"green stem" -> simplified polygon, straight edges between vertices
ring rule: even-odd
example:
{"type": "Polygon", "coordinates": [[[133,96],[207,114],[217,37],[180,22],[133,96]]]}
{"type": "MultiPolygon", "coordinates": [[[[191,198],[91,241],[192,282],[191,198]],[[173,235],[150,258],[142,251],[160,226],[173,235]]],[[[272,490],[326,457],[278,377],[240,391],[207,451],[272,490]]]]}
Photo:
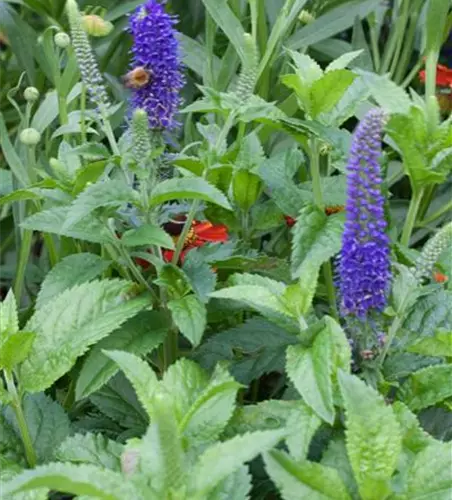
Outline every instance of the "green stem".
{"type": "Polygon", "coordinates": [[[194,218],[199,207],[200,202],[198,200],[194,200],[189,211],[182,231],[179,237],[177,242],[175,251],[172,260],[172,264],[177,265],[178,262],[185,243],[186,238],[191,228],[194,218]]]}
{"type": "Polygon", "coordinates": [[[120,156],[120,151],[110,123],[109,119],[105,117],[103,117],[103,128],[106,136],[108,140],[112,151],[115,156],[120,156]]]}
{"type": "MultiPolygon", "coordinates": [[[[312,184],[315,204],[319,209],[323,210],[324,206],[321,183],[318,140],[312,136],[310,139],[310,165],[312,184]]],[[[323,264],[322,267],[323,274],[327,291],[328,300],[330,308],[330,313],[334,318],[338,318],[337,304],[334,284],[331,263],[328,261],[323,264]]]]}
{"type": "Polygon", "coordinates": [[[374,68],[377,73],[378,73],[380,68],[381,62],[380,51],[378,45],[378,39],[376,31],[376,27],[375,25],[371,25],[370,30],[370,34],[371,50],[373,58],[374,68]]]}
{"type": "Polygon", "coordinates": [[[426,70],[425,87],[425,99],[428,105],[429,98],[435,96],[436,92],[436,77],[438,57],[438,52],[429,52],[426,57],[425,66],[426,70]]]}
{"type": "Polygon", "coordinates": [[[33,230],[24,229],[22,233],[18,264],[17,262],[16,274],[13,287],[14,293],[16,299],[18,304],[20,304],[22,295],[25,276],[27,264],[28,263],[31,250],[33,230]]]}
{"type": "Polygon", "coordinates": [[[80,119],[81,135],[81,139],[83,145],[87,142],[87,138],[86,115],[86,87],[84,83],[82,83],[81,93],[80,98],[80,119]]]}
{"type": "Polygon", "coordinates": [[[423,58],[421,57],[414,67],[411,70],[403,81],[400,85],[403,89],[407,88],[413,79],[416,77],[423,65],[423,58]]]}
{"type": "Polygon", "coordinates": [[[168,332],[164,342],[163,351],[163,364],[165,372],[177,359],[178,357],[178,330],[172,327],[168,332]]]}
{"type": "MultiPolygon", "coordinates": [[[[404,317],[403,310],[401,315],[396,317],[393,321],[388,332],[388,335],[383,349],[379,357],[379,363],[381,367],[384,362],[389,350],[392,343],[395,337],[403,322],[404,317]]],[[[402,305],[404,311],[405,307],[402,305]]]]}
{"type": "Polygon", "coordinates": [[[450,211],[452,211],[452,201],[449,201],[449,202],[431,215],[423,220],[416,224],[416,227],[423,227],[427,226],[443,215],[450,211]]]}
{"type": "Polygon", "coordinates": [[[411,199],[407,215],[403,229],[400,241],[402,245],[409,246],[411,235],[414,227],[416,223],[416,219],[420,204],[422,200],[424,189],[420,189],[415,191],[414,191],[411,199]]]}
{"type": "Polygon", "coordinates": [[[26,459],[30,468],[35,467],[37,462],[37,456],[33,446],[27,423],[23,411],[20,397],[17,391],[11,371],[4,370],[4,375],[8,391],[12,399],[11,405],[15,414],[25,453],[26,459]]]}
{"type": "Polygon", "coordinates": [[[392,23],[391,29],[388,41],[385,48],[380,68],[380,74],[384,74],[387,73],[395,52],[401,36],[403,37],[404,20],[403,15],[403,8],[405,5],[405,1],[401,7],[402,14],[395,17],[396,21],[392,23]]]}
{"type": "Polygon", "coordinates": [[[398,35],[390,68],[390,74],[393,75],[397,68],[399,63],[399,60],[403,45],[404,39],[408,38],[405,35],[407,25],[409,18],[409,2],[405,0],[402,6],[402,11],[399,20],[400,24],[398,28],[398,35]]]}

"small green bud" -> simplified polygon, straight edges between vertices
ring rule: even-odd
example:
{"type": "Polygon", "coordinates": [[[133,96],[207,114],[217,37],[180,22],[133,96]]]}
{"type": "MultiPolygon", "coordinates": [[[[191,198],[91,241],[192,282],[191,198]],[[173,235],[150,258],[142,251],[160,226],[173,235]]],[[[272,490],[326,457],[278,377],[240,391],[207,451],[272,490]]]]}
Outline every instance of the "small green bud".
{"type": "Polygon", "coordinates": [[[36,129],[32,128],[26,128],[21,132],[19,137],[21,142],[26,145],[29,146],[34,146],[38,144],[41,138],[41,134],[36,129]]]}
{"type": "Polygon", "coordinates": [[[26,101],[31,102],[35,102],[39,97],[39,90],[34,87],[27,87],[24,92],[24,94],[23,94],[26,101]]]}
{"type": "Polygon", "coordinates": [[[70,45],[71,41],[69,35],[63,32],[58,32],[54,37],[54,41],[56,45],[60,48],[64,49],[68,47],[70,45]]]}
{"type": "Polygon", "coordinates": [[[304,24],[308,24],[312,23],[315,19],[315,18],[310,12],[306,10],[302,10],[299,15],[298,18],[300,22],[304,24]]]}
{"type": "Polygon", "coordinates": [[[113,29],[113,24],[110,22],[105,20],[101,17],[97,15],[84,15],[82,18],[82,26],[86,33],[92,36],[96,37],[100,37],[107,36],[113,29]]]}

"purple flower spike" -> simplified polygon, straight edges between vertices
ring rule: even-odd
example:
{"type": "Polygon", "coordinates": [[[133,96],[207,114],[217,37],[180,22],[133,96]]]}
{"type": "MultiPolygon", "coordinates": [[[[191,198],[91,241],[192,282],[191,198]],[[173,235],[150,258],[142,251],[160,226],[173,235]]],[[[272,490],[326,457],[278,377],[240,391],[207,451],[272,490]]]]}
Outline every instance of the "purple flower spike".
{"type": "Polygon", "coordinates": [[[370,110],[359,124],[354,134],[347,169],[347,191],[346,220],[339,263],[339,280],[342,303],[341,308],[343,315],[353,315],[364,320],[372,310],[381,311],[385,308],[390,280],[389,239],[385,232],[387,224],[384,218],[384,198],[381,192],[382,179],[379,158],[381,154],[381,137],[385,116],[381,110],[370,110]]]}
{"type": "Polygon", "coordinates": [[[184,78],[181,71],[181,66],[179,44],[174,26],[178,22],[177,18],[166,13],[162,2],[155,0],[147,0],[130,18],[130,30],[133,36],[134,42],[132,49],[132,72],[138,68],[148,73],[148,78],[140,81],[135,85],[131,82],[133,90],[132,104],[134,109],[139,108],[143,109],[147,112],[149,119],[149,124],[152,129],[164,129],[171,130],[180,125],[175,121],[174,117],[181,103],[180,92],[184,84],[184,78]]]}

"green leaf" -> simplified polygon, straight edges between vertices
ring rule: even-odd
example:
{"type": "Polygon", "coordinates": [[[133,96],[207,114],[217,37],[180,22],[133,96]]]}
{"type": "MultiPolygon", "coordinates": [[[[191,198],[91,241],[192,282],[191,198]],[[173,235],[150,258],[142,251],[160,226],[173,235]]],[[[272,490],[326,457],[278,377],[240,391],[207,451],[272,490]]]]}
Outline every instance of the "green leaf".
{"type": "Polygon", "coordinates": [[[76,495],[83,495],[104,500],[122,500],[126,498],[133,498],[139,500],[144,500],[144,498],[131,482],[125,482],[123,476],[118,473],[90,465],[81,465],[53,463],[30,470],[27,470],[17,476],[3,486],[2,494],[6,495],[43,487],[76,495]]]}
{"type": "MultiPolygon", "coordinates": [[[[232,415],[234,409],[237,392],[241,385],[234,380],[225,368],[220,365],[218,365],[207,387],[203,390],[192,404],[183,418],[179,427],[190,446],[196,446],[209,444],[213,444],[219,437],[232,415]]],[[[174,397],[178,397],[175,393],[174,397]]]]}
{"type": "Polygon", "coordinates": [[[14,295],[13,291],[14,290],[10,289],[7,294],[5,299],[0,303],[0,345],[11,335],[16,333],[19,329],[19,325],[16,301],[14,295]]]}
{"type": "Polygon", "coordinates": [[[23,229],[52,233],[96,243],[112,243],[112,237],[105,225],[99,220],[93,217],[86,217],[78,223],[70,228],[65,228],[64,225],[69,212],[69,207],[54,207],[39,212],[26,218],[20,225],[23,229]]]}
{"type": "Polygon", "coordinates": [[[355,69],[355,72],[360,75],[361,79],[367,87],[373,97],[381,108],[391,114],[397,113],[404,114],[408,114],[412,103],[407,93],[390,79],[387,75],[380,75],[370,72],[355,69]]]}
{"type": "Polygon", "coordinates": [[[0,145],[2,149],[2,152],[7,163],[14,176],[17,180],[20,186],[27,188],[30,184],[30,180],[28,172],[22,162],[10,140],[8,131],[6,127],[2,113],[0,113],[0,145]]]}
{"type": "Polygon", "coordinates": [[[224,442],[217,443],[210,447],[200,456],[195,465],[190,478],[190,490],[199,494],[205,494],[214,488],[218,483],[237,470],[245,463],[251,460],[261,453],[273,447],[285,437],[286,430],[273,430],[271,431],[258,431],[238,436],[224,442]]]}
{"type": "Polygon", "coordinates": [[[296,223],[293,234],[291,264],[292,266],[292,274],[294,278],[303,276],[305,270],[322,264],[339,252],[341,246],[341,242],[343,226],[343,214],[335,214],[328,216],[312,204],[302,209],[296,223]]]}
{"type": "Polygon", "coordinates": [[[287,421],[287,428],[289,433],[286,439],[286,443],[292,458],[299,461],[304,461],[307,457],[312,439],[322,423],[322,421],[309,406],[301,400],[296,402],[297,404],[296,408],[292,411],[287,421]]]}
{"type": "Polygon", "coordinates": [[[242,62],[246,67],[249,62],[247,59],[247,50],[245,45],[244,30],[241,24],[229,6],[227,0],[203,0],[203,3],[206,9],[215,22],[226,35],[234,47],[242,62]]]}
{"type": "Polygon", "coordinates": [[[185,273],[194,292],[201,302],[207,303],[209,299],[209,294],[214,291],[217,280],[217,274],[212,269],[208,263],[206,263],[199,249],[192,249],[186,255],[182,267],[182,271],[185,273]]]}
{"type": "MultiPolygon", "coordinates": [[[[3,484],[7,481],[11,480],[16,476],[23,471],[23,468],[18,464],[7,459],[2,459],[2,466],[0,472],[0,490],[3,491],[3,484]]],[[[18,493],[11,495],[2,495],[2,500],[48,500],[48,494],[49,492],[47,488],[41,488],[28,491],[22,493],[18,493]]]]}
{"type": "MultiPolygon", "coordinates": [[[[23,410],[33,447],[41,463],[53,459],[57,448],[60,444],[70,433],[70,422],[68,417],[61,406],[43,393],[38,394],[27,394],[23,400],[23,410]]],[[[7,417],[13,425],[18,436],[20,434],[15,414],[10,406],[7,411],[7,417]]]]}
{"type": "Polygon", "coordinates": [[[224,194],[205,180],[201,178],[193,177],[187,177],[183,178],[176,178],[165,180],[157,185],[153,191],[150,200],[151,205],[158,205],[169,201],[181,199],[196,199],[201,200],[218,205],[228,210],[232,210],[230,204],[224,194]]]}
{"type": "Polygon", "coordinates": [[[234,175],[232,183],[233,196],[235,202],[240,209],[246,211],[250,209],[257,201],[261,193],[262,182],[257,175],[243,169],[239,169],[234,175]]]}
{"type": "Polygon", "coordinates": [[[136,229],[127,230],[122,236],[121,241],[125,246],[145,246],[156,245],[164,248],[171,249],[175,248],[174,242],[170,235],[158,226],[148,224],[144,224],[136,229]]]}
{"type": "Polygon", "coordinates": [[[310,101],[310,114],[313,118],[317,117],[320,113],[325,113],[331,110],[336,105],[347,89],[353,82],[356,77],[352,72],[344,69],[338,69],[336,70],[332,70],[327,73],[321,78],[313,83],[309,91],[310,101]]]}
{"type": "Polygon", "coordinates": [[[56,452],[56,457],[59,461],[85,464],[89,464],[116,471],[120,471],[120,457],[124,447],[120,444],[105,437],[100,434],[94,434],[88,433],[86,434],[76,434],[65,439],[61,444],[56,452]]]}
{"type": "Polygon", "coordinates": [[[452,357],[452,331],[448,331],[438,330],[433,337],[425,337],[408,347],[407,351],[427,356],[452,357]]]}
{"type": "Polygon", "coordinates": [[[425,499],[440,500],[449,500],[452,489],[451,459],[452,453],[452,442],[442,443],[438,442],[429,446],[418,454],[408,474],[406,500],[421,500],[425,499]]]}
{"type": "Polygon", "coordinates": [[[452,364],[442,364],[440,365],[430,366],[417,371],[411,374],[407,381],[403,384],[399,391],[399,396],[404,403],[412,410],[418,410],[432,406],[452,396],[452,385],[450,382],[452,378],[452,364]]]}
{"type": "Polygon", "coordinates": [[[30,351],[36,335],[32,332],[18,332],[18,333],[10,335],[0,347],[0,369],[4,368],[11,370],[25,359],[30,351]]]}
{"type": "Polygon", "coordinates": [[[444,34],[448,18],[448,14],[450,7],[450,2],[439,0],[429,0],[426,12],[425,33],[425,49],[426,53],[435,52],[439,52],[444,40],[444,34]]]}
{"type": "Polygon", "coordinates": [[[402,431],[402,444],[403,448],[415,454],[420,452],[435,441],[429,434],[422,429],[416,415],[411,412],[403,403],[396,401],[392,406],[395,415],[398,421],[402,431]]]}
{"type": "Polygon", "coordinates": [[[39,188],[30,188],[28,189],[22,189],[16,190],[0,198],[0,206],[9,203],[17,201],[34,200],[41,199],[43,196],[39,188]]]}
{"type": "Polygon", "coordinates": [[[342,436],[338,438],[334,438],[329,442],[328,447],[322,456],[321,463],[326,466],[331,468],[336,469],[344,484],[346,485],[347,489],[352,496],[352,498],[359,498],[358,489],[350,462],[348,458],[345,440],[342,436]]]}
{"type": "Polygon", "coordinates": [[[334,60],[330,63],[328,65],[325,69],[325,73],[336,70],[348,68],[346,67],[363,53],[363,49],[353,51],[347,52],[343,54],[334,60]]]}
{"type": "Polygon", "coordinates": [[[312,45],[320,41],[324,40],[344,31],[353,25],[355,18],[363,19],[369,15],[379,4],[379,0],[355,0],[330,10],[325,14],[319,17],[313,22],[295,32],[287,41],[287,45],[290,49],[295,50],[312,45]]]}
{"type": "Polygon", "coordinates": [[[138,197],[137,193],[130,187],[121,180],[106,180],[108,181],[98,182],[87,187],[74,201],[69,209],[66,219],[63,225],[63,230],[67,230],[74,227],[75,224],[81,221],[88,215],[92,214],[97,208],[105,208],[116,209],[125,204],[131,202],[136,202],[138,197]]]}
{"type": "Polygon", "coordinates": [[[166,313],[159,311],[143,311],[131,318],[107,337],[98,342],[91,350],[85,360],[78,377],[75,389],[76,399],[79,400],[90,395],[101,387],[117,373],[118,369],[117,364],[103,354],[102,350],[121,350],[138,356],[148,354],[162,343],[170,327],[169,317],[166,313]]]}
{"type": "Polygon", "coordinates": [[[260,167],[258,172],[261,177],[269,189],[269,194],[284,214],[294,216],[298,213],[302,206],[302,201],[300,195],[300,191],[295,184],[293,178],[304,158],[301,152],[297,149],[291,149],[288,151],[283,151],[274,155],[263,163],[260,167]]]}
{"type": "Polygon", "coordinates": [[[170,300],[167,305],[171,313],[172,317],[175,324],[183,335],[190,341],[192,345],[196,347],[200,343],[206,327],[207,319],[206,307],[195,295],[191,294],[178,299],[170,300]]]}
{"type": "Polygon", "coordinates": [[[89,346],[106,336],[128,319],[149,305],[149,298],[145,296],[129,300],[123,298],[131,284],[121,280],[105,280],[81,284],[66,290],[55,299],[38,309],[25,326],[25,330],[35,332],[36,336],[31,352],[21,366],[19,377],[23,388],[29,392],[38,392],[49,387],[72,367],[78,357],[85,353],[89,346]]]}
{"type": "Polygon", "coordinates": [[[155,374],[148,364],[137,356],[123,351],[113,350],[108,351],[103,351],[105,355],[116,363],[124,373],[131,383],[141,404],[150,417],[153,411],[152,399],[156,390],[158,382],[155,374]]]}
{"type": "Polygon", "coordinates": [[[401,437],[400,427],[394,414],[390,407],[386,406],[384,400],[375,390],[368,386],[356,376],[347,374],[339,371],[339,382],[346,413],[346,426],[347,450],[349,458],[361,496],[363,500],[373,500],[377,498],[385,498],[390,492],[389,482],[395,470],[401,449],[401,437]]]}
{"type": "Polygon", "coordinates": [[[306,315],[311,307],[317,286],[319,274],[319,267],[315,265],[311,266],[307,265],[304,269],[303,273],[296,284],[290,285],[287,288],[282,298],[287,308],[295,317],[306,315]]]}
{"type": "Polygon", "coordinates": [[[336,470],[317,463],[311,462],[306,460],[298,462],[294,460],[284,451],[273,450],[264,454],[264,459],[266,470],[269,475],[280,491],[284,500],[298,500],[304,498],[308,498],[314,500],[352,500],[346,488],[339,475],[336,470]]]}
{"type": "Polygon", "coordinates": [[[251,476],[248,472],[248,466],[243,466],[233,473],[229,475],[212,490],[208,495],[207,500],[246,500],[250,498],[249,493],[252,487],[251,476]]]}
{"type": "MultiPolygon", "coordinates": [[[[108,417],[110,423],[113,421],[123,428],[128,429],[132,436],[144,435],[149,422],[149,417],[139,401],[132,385],[122,372],[118,372],[104,387],[92,394],[89,399],[97,408],[101,413],[108,417]]],[[[88,430],[92,430],[92,426],[88,426],[88,430]]],[[[94,428],[99,429],[96,425],[94,428]]]]}
{"type": "Polygon", "coordinates": [[[158,494],[158,498],[178,498],[178,494],[172,495],[168,491],[177,491],[184,486],[188,469],[184,460],[184,455],[181,438],[175,417],[171,411],[170,398],[165,394],[157,393],[155,399],[151,423],[142,441],[140,448],[140,468],[150,479],[151,485],[158,494]]]}
{"type": "Polygon", "coordinates": [[[94,254],[88,253],[80,253],[67,256],[55,265],[46,276],[41,286],[36,302],[36,308],[39,309],[62,293],[67,289],[80,284],[91,281],[103,273],[109,267],[110,262],[94,254]]]}
{"type": "Polygon", "coordinates": [[[246,384],[266,373],[274,372],[284,372],[285,353],[287,346],[297,342],[296,338],[288,333],[284,329],[273,324],[260,317],[254,317],[243,324],[219,333],[209,338],[196,352],[196,358],[206,369],[211,370],[220,360],[229,360],[231,367],[231,372],[237,380],[246,384]]]}
{"type": "Polygon", "coordinates": [[[332,374],[333,370],[332,361],[332,347],[330,343],[330,336],[325,328],[315,338],[311,348],[307,348],[301,345],[289,346],[287,350],[287,361],[286,368],[288,376],[308,406],[312,408],[320,418],[333,425],[335,413],[333,402],[333,389],[332,374]]]}

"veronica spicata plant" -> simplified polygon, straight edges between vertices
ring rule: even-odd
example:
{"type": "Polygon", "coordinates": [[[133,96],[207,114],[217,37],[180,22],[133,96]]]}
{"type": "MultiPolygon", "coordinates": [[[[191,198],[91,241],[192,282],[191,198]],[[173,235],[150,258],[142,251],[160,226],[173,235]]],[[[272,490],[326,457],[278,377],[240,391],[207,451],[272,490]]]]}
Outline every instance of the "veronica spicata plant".
{"type": "Polygon", "coordinates": [[[381,139],[384,116],[381,110],[371,110],[360,123],[354,134],[347,171],[347,190],[346,219],[339,264],[341,307],[343,315],[353,315],[363,320],[373,311],[382,311],[386,304],[390,280],[389,239],[385,232],[387,225],[384,215],[384,198],[381,191],[382,178],[379,160],[381,153],[381,139]]]}

